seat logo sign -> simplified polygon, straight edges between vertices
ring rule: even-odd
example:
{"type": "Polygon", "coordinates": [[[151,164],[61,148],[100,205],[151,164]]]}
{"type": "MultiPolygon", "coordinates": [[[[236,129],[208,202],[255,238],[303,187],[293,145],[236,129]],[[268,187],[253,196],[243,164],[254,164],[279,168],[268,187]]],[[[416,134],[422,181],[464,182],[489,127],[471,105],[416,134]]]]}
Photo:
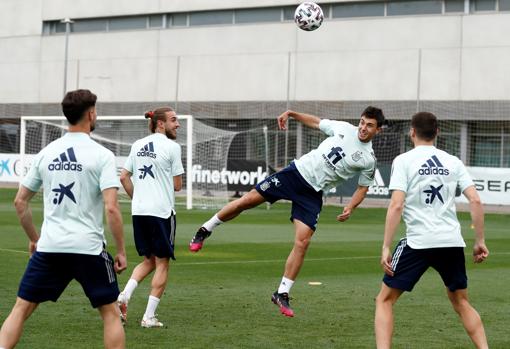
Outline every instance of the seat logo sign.
{"type": "Polygon", "coordinates": [[[48,171],[75,171],[82,172],[82,165],[78,163],[76,156],[72,147],[66,150],[66,151],[62,153],[56,158],[48,165],[48,171]]]}

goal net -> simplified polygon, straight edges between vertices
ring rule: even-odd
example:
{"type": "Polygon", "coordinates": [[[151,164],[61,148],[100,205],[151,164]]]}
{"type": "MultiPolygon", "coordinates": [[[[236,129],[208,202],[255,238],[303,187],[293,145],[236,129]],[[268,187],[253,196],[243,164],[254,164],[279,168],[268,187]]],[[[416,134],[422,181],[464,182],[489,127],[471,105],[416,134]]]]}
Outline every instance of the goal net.
{"type": "MultiPolygon", "coordinates": [[[[208,125],[195,119],[189,115],[178,115],[180,126],[177,132],[177,142],[181,145],[182,155],[182,160],[185,171],[183,178],[183,191],[176,193],[176,205],[184,206],[188,209],[195,208],[219,208],[227,203],[229,195],[227,182],[219,180],[200,180],[200,169],[207,169],[209,176],[213,173],[220,173],[227,168],[227,156],[231,143],[238,132],[219,129],[208,125]]],[[[119,173],[130,151],[133,142],[148,135],[148,121],[142,116],[98,116],[95,130],[90,134],[93,139],[113,152],[116,157],[116,163],[119,173]]],[[[44,147],[67,132],[67,122],[64,116],[23,116],[20,122],[20,146],[21,168],[29,168],[32,157],[44,147]]],[[[120,199],[127,199],[127,195],[121,188],[120,199]]]]}

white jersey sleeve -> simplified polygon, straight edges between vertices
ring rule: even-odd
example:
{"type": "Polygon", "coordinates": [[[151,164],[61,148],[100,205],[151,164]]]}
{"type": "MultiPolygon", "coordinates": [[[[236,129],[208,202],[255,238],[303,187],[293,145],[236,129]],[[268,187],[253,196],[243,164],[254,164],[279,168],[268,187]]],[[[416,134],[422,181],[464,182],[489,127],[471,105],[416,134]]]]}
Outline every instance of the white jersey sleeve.
{"type": "Polygon", "coordinates": [[[373,161],[371,162],[367,162],[371,165],[369,166],[364,168],[360,173],[358,181],[358,185],[360,186],[364,186],[368,187],[374,184],[375,174],[377,163],[374,155],[372,152],[373,161]]]}
{"type": "Polygon", "coordinates": [[[462,192],[469,187],[474,185],[474,183],[466,168],[460,159],[458,161],[458,186],[462,192]]]}
{"type": "Polygon", "coordinates": [[[172,159],[171,163],[173,176],[177,176],[182,174],[184,173],[184,169],[182,164],[181,155],[181,147],[180,145],[176,143],[172,143],[173,146],[174,144],[174,149],[171,153],[172,159]]]}
{"type": "Polygon", "coordinates": [[[394,160],[392,164],[391,175],[390,179],[389,190],[398,190],[406,193],[408,189],[408,184],[406,164],[402,156],[398,155],[394,160]]]}
{"type": "Polygon", "coordinates": [[[28,189],[33,192],[37,192],[40,188],[43,183],[40,171],[39,170],[40,164],[43,158],[43,157],[40,151],[33,160],[31,167],[29,171],[23,180],[21,184],[28,189]]]}
{"type": "Polygon", "coordinates": [[[353,126],[347,122],[341,121],[334,121],[327,119],[322,119],[319,124],[319,129],[324,133],[329,136],[333,136],[337,134],[339,134],[344,130],[350,128],[354,127],[353,126]]]}
{"type": "Polygon", "coordinates": [[[106,189],[114,187],[119,189],[119,180],[117,176],[117,173],[115,161],[115,157],[113,153],[109,151],[108,154],[103,157],[103,163],[100,170],[101,171],[99,181],[100,190],[102,191],[106,189]]]}

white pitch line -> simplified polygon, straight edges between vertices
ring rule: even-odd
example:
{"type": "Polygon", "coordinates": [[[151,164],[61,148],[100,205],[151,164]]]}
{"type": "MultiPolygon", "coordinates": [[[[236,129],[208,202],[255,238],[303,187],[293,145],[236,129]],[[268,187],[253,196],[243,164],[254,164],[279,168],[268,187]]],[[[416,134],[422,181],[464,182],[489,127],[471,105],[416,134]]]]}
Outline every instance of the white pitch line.
{"type": "MultiPolygon", "coordinates": [[[[285,262],[287,259],[274,259],[270,260],[248,260],[226,261],[218,261],[196,262],[190,262],[178,263],[178,265],[188,265],[192,266],[197,265],[212,265],[235,264],[245,264],[268,263],[276,263],[285,262]]],[[[338,257],[316,258],[305,258],[305,261],[320,261],[343,260],[354,260],[373,259],[380,258],[380,256],[351,256],[349,257],[338,257]]],[[[6,249],[0,248],[0,251],[6,252],[10,252],[24,254],[28,254],[28,251],[17,250],[11,249],[6,249]]],[[[489,257],[492,255],[510,255],[510,252],[493,252],[495,253],[490,253],[489,257]]],[[[137,262],[128,262],[128,264],[139,264],[138,260],[137,262]]],[[[470,256],[472,254],[465,253],[466,256],[470,256]]]]}
{"type": "MultiPolygon", "coordinates": [[[[287,259],[274,259],[272,260],[252,260],[230,261],[216,261],[202,262],[198,262],[178,263],[178,265],[200,265],[223,264],[241,264],[264,263],[268,263],[285,262],[287,259]]],[[[305,258],[305,261],[318,261],[339,260],[348,260],[367,259],[371,259],[378,258],[381,256],[353,256],[349,257],[340,257],[318,258],[305,258]]]]}
{"type": "Polygon", "coordinates": [[[18,250],[8,249],[0,248],[0,251],[7,252],[19,253],[24,254],[28,254],[28,251],[18,250]]]}

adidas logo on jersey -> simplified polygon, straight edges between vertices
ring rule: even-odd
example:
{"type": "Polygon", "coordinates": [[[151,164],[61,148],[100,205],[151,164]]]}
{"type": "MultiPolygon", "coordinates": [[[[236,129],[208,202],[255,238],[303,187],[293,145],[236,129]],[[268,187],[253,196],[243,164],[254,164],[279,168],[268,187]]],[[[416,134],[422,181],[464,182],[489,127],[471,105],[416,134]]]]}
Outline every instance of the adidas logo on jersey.
{"type": "Polygon", "coordinates": [[[421,167],[418,172],[421,175],[449,175],[449,170],[443,166],[439,159],[434,155],[424,163],[421,167]]]}
{"type": "Polygon", "coordinates": [[[82,165],[78,163],[74,151],[72,147],[66,150],[66,151],[62,153],[56,158],[48,165],[48,171],[75,171],[82,172],[82,165]]]}
{"type": "Polygon", "coordinates": [[[154,151],[154,147],[153,142],[150,142],[141,148],[139,152],[137,152],[137,156],[143,157],[147,157],[156,158],[156,154],[154,151]]]}

